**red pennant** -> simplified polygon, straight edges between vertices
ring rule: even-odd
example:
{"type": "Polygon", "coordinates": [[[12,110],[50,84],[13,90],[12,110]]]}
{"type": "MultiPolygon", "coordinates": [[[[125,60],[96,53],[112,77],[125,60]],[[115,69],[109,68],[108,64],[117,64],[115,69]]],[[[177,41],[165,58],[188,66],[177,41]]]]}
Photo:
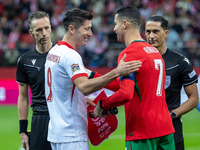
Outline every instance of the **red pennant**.
{"type": "MultiPolygon", "coordinates": [[[[92,118],[88,117],[88,134],[90,141],[92,145],[97,146],[102,143],[106,138],[107,140],[109,136],[117,129],[118,125],[118,119],[116,115],[112,115],[105,118],[99,118],[101,117],[92,118]]],[[[104,91],[102,91],[95,99],[93,102],[96,104],[98,103],[98,101],[102,99],[107,97],[104,91]]],[[[94,111],[95,108],[91,105],[87,107],[87,114],[90,110],[94,111]]]]}

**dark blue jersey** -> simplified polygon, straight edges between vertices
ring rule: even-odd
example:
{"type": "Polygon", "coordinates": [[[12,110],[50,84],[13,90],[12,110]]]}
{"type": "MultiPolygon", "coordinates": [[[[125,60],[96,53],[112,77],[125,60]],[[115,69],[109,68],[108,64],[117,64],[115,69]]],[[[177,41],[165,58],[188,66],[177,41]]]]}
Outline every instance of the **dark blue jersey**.
{"type": "Polygon", "coordinates": [[[44,88],[44,80],[45,82],[44,75],[44,70],[46,58],[48,52],[42,54],[37,51],[36,48],[34,48],[21,56],[18,60],[17,67],[16,81],[19,83],[23,84],[27,84],[30,86],[32,94],[32,102],[31,106],[34,112],[35,111],[48,111],[45,95],[44,88]]]}
{"type": "Polygon", "coordinates": [[[186,87],[187,86],[192,84],[198,81],[198,78],[195,71],[194,71],[187,58],[184,56],[180,54],[169,49],[167,49],[165,53],[162,56],[164,60],[165,64],[166,74],[166,80],[165,84],[166,100],[167,104],[170,111],[180,106],[180,94],[182,86],[186,87]]]}

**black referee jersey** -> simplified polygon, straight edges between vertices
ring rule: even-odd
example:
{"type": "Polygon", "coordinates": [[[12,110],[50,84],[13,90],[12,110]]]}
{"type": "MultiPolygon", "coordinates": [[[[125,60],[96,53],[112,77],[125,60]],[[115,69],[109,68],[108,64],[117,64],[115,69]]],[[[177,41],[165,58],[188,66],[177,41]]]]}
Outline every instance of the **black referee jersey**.
{"type": "Polygon", "coordinates": [[[46,102],[44,87],[45,79],[44,74],[45,76],[44,70],[46,58],[48,52],[42,54],[37,51],[36,48],[34,48],[21,56],[18,60],[17,65],[17,69],[16,80],[17,82],[22,84],[26,84],[30,85],[31,90],[32,94],[32,102],[31,106],[33,110],[33,112],[36,111],[36,112],[40,111],[41,112],[48,111],[47,105],[46,102]]]}
{"type": "Polygon", "coordinates": [[[198,81],[198,78],[195,71],[193,69],[189,62],[189,60],[184,56],[167,48],[166,52],[162,55],[163,58],[165,63],[166,75],[165,90],[166,96],[166,100],[169,111],[175,109],[180,106],[180,92],[183,85],[185,87],[192,84],[198,81]]]}

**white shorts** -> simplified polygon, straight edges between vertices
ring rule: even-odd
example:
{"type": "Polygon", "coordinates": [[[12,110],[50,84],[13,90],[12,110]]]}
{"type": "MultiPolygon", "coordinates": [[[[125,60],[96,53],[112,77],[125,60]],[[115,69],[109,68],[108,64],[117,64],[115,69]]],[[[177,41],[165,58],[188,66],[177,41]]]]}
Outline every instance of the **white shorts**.
{"type": "Polygon", "coordinates": [[[75,142],[61,143],[51,143],[52,150],[89,150],[89,146],[88,141],[83,141],[79,142],[75,142]]]}

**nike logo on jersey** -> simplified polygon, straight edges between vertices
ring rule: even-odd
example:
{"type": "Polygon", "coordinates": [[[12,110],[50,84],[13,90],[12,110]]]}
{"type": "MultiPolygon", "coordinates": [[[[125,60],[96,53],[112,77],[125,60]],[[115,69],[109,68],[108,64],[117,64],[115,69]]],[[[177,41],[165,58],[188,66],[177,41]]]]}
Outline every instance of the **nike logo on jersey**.
{"type": "Polygon", "coordinates": [[[33,65],[35,65],[36,59],[32,59],[31,61],[33,65]]]}

